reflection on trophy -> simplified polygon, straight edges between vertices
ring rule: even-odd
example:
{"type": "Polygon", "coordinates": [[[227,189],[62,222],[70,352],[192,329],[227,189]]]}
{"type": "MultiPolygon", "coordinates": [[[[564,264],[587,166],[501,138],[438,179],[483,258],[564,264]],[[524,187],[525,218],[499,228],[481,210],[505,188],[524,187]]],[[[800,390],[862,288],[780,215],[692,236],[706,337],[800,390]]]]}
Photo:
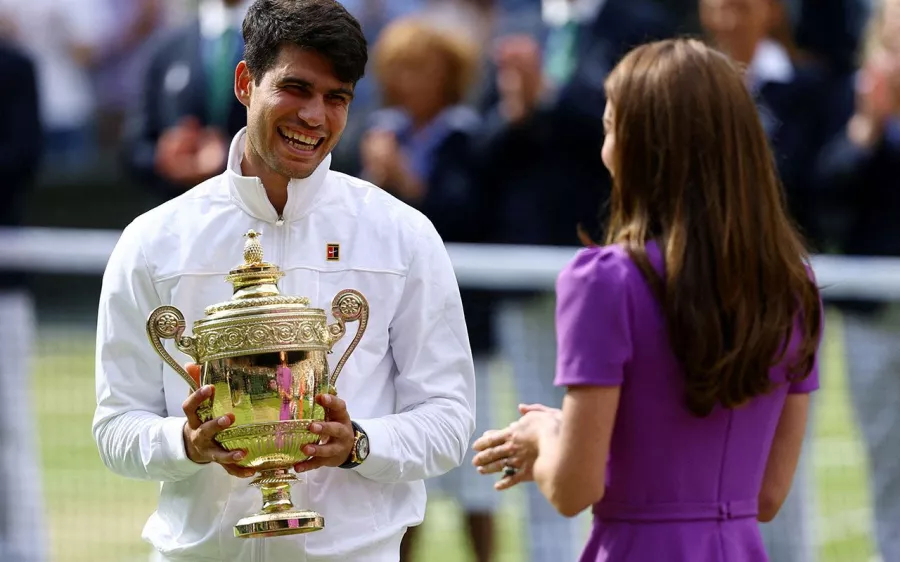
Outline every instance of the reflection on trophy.
{"type": "Polygon", "coordinates": [[[234,530],[236,537],[263,537],[309,532],[324,528],[324,517],[312,511],[295,509],[290,498],[290,485],[298,478],[291,470],[294,464],[308,459],[301,448],[319,440],[319,436],[308,431],[311,422],[325,420],[325,410],[314,400],[317,394],[335,392],[336,381],[344,364],[359,342],[366,328],[369,311],[367,300],[358,292],[350,289],[339,292],[332,301],[332,314],[337,321],[329,326],[323,309],[309,308],[309,298],[281,295],[276,283],[284,274],[276,265],[264,262],[260,234],[250,230],[244,250],[244,264],[232,270],[226,278],[235,287],[232,300],[206,307],[204,318],[194,323],[192,336],[184,336],[185,322],[183,314],[173,306],[160,306],[151,313],[147,322],[148,335],[157,352],[195,391],[202,385],[214,385],[215,393],[197,412],[203,422],[230,413],[235,417],[234,424],[217,434],[217,440],[225,450],[245,449],[248,454],[236,464],[261,471],[252,484],[261,489],[263,500],[261,511],[238,522],[234,530]],[[326,356],[346,332],[345,322],[360,321],[356,335],[330,375],[326,356]],[[196,381],[163,347],[161,339],[174,339],[177,348],[191,357],[201,368],[201,381],[196,381]]]}

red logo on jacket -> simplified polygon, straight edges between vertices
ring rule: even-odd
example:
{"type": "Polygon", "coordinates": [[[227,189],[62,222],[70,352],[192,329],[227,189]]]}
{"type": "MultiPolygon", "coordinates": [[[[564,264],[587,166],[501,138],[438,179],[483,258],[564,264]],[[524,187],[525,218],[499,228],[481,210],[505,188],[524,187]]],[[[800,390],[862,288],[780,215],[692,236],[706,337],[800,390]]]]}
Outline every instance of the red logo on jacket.
{"type": "Polygon", "coordinates": [[[326,257],[327,261],[338,261],[340,257],[340,251],[339,244],[334,243],[330,243],[326,245],[326,257]]]}

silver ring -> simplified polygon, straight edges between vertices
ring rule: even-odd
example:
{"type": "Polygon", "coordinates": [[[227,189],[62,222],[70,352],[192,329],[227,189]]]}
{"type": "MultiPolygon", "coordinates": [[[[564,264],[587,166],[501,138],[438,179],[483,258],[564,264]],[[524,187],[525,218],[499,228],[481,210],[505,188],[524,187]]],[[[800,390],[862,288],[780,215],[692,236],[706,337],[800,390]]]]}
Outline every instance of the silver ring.
{"type": "Polygon", "coordinates": [[[508,465],[504,465],[503,470],[503,474],[507,477],[511,477],[518,473],[518,469],[512,466],[508,465]]]}

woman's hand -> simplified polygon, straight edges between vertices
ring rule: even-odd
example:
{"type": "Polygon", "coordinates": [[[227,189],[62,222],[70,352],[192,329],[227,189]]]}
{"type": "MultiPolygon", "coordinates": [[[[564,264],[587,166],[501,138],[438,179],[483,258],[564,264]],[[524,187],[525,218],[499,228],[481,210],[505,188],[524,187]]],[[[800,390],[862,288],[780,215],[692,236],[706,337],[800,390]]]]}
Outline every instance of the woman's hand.
{"type": "Polygon", "coordinates": [[[503,473],[504,477],[494,485],[496,490],[505,490],[521,482],[533,480],[533,465],[539,453],[540,433],[558,428],[560,411],[537,405],[520,408],[524,416],[503,430],[489,430],[473,444],[473,449],[479,452],[472,461],[481,474],[503,473]]]}
{"type": "Polygon", "coordinates": [[[538,403],[533,404],[520,404],[518,407],[519,414],[523,416],[530,412],[545,412],[553,415],[554,418],[561,421],[562,417],[562,410],[558,408],[554,408],[538,403]]]}

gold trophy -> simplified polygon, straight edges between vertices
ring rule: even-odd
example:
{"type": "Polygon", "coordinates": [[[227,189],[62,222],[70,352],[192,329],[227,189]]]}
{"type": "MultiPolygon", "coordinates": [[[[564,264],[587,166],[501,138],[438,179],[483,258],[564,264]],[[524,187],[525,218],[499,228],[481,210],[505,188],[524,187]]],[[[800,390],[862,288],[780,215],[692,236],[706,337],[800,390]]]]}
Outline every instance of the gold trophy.
{"type": "Polygon", "coordinates": [[[202,385],[214,385],[215,393],[197,411],[202,422],[230,413],[235,417],[234,423],[217,434],[216,439],[225,450],[245,449],[248,453],[237,465],[257,469],[259,473],[252,483],[262,492],[262,510],[240,520],[234,528],[234,535],[241,538],[276,536],[316,531],[324,528],[324,518],[316,512],[295,509],[291,500],[290,485],[298,480],[292,465],[307,459],[301,448],[320,439],[308,430],[310,423],[325,420],[325,410],[315,400],[317,393],[336,393],[335,384],[343,366],[358,344],[366,328],[369,310],[365,296],[354,290],[342,290],[332,300],[332,314],[337,321],[328,325],[324,310],[309,307],[309,298],[281,295],[276,282],[285,274],[276,266],[264,261],[258,233],[251,230],[245,235],[244,262],[225,277],[235,287],[232,300],[206,307],[205,318],[195,321],[191,337],[183,335],[186,326],[183,314],[174,306],[160,306],[151,313],[147,322],[147,333],[156,351],[195,391],[202,385]],[[360,321],[356,335],[331,374],[326,358],[335,343],[345,335],[347,322],[360,321]],[[174,339],[176,347],[201,366],[201,380],[197,381],[163,348],[162,339],[174,339]]]}

